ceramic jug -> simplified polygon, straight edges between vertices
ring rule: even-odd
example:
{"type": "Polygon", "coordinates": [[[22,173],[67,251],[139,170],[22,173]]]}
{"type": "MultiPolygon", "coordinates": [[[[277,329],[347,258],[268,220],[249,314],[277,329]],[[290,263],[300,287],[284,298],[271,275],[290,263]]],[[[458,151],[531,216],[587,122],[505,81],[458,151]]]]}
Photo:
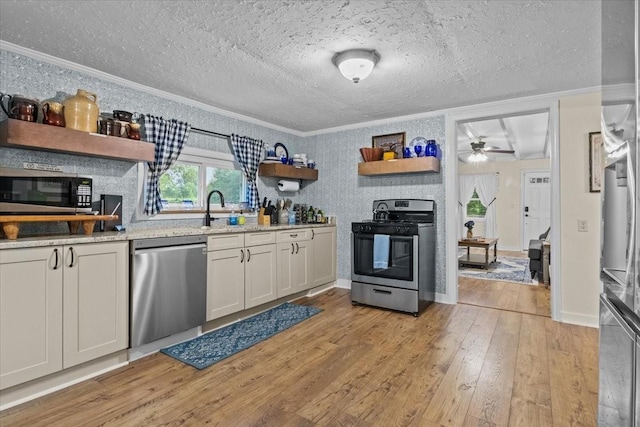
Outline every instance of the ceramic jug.
{"type": "Polygon", "coordinates": [[[2,93],[0,95],[0,107],[9,118],[32,122],[36,122],[38,114],[38,101],[34,99],[24,97],[16,95],[10,95],[2,93]],[[5,107],[3,102],[4,98],[8,98],[8,109],[5,107]]]}
{"type": "Polygon", "coordinates": [[[99,109],[97,103],[97,95],[78,88],[76,95],[67,98],[64,103],[64,116],[66,123],[66,127],[86,132],[97,132],[99,109]]]}
{"type": "Polygon", "coordinates": [[[65,127],[64,106],[60,103],[51,101],[45,103],[42,108],[43,114],[43,124],[53,125],[54,126],[65,127]]]}

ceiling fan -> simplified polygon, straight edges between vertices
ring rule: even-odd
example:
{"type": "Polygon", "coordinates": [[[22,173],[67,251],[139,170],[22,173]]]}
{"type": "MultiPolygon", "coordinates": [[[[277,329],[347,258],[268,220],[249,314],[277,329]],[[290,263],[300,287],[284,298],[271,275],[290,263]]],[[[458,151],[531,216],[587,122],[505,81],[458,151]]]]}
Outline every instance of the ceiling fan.
{"type": "Polygon", "coordinates": [[[499,147],[495,146],[486,146],[486,144],[483,140],[484,136],[479,136],[477,142],[470,142],[471,150],[469,155],[468,160],[472,162],[481,162],[489,160],[485,153],[494,154],[512,154],[516,151],[512,150],[504,150],[499,147]]]}

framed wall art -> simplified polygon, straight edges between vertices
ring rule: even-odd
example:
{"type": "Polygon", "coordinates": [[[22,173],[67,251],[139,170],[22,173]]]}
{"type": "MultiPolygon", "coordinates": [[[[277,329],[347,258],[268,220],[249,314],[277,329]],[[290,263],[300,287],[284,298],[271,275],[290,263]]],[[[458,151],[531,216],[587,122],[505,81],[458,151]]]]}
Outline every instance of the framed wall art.
{"type": "Polygon", "coordinates": [[[391,134],[372,136],[372,147],[375,148],[379,147],[384,149],[384,151],[395,151],[397,154],[397,158],[403,158],[403,150],[405,146],[406,132],[391,134]]]}
{"type": "Polygon", "coordinates": [[[601,132],[591,132],[589,135],[589,192],[600,192],[602,187],[604,162],[603,143],[601,132]]]}

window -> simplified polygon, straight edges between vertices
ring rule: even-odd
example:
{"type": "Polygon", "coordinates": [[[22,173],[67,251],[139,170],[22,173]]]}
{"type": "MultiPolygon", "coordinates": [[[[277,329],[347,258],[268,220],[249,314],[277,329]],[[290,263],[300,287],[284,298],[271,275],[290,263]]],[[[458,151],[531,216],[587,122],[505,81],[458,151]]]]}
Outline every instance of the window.
{"type": "Polygon", "coordinates": [[[486,213],[486,208],[480,201],[480,200],[474,188],[474,191],[472,197],[470,201],[467,205],[467,217],[472,218],[484,218],[486,213]]]}
{"type": "MultiPolygon", "coordinates": [[[[221,191],[225,199],[225,204],[239,204],[246,201],[247,186],[245,176],[232,155],[205,150],[185,147],[179,157],[172,165],[169,170],[160,177],[159,185],[163,209],[162,213],[174,213],[188,214],[190,210],[201,211],[206,209],[206,198],[209,192],[214,189],[221,191]]],[[[211,199],[211,209],[220,208],[220,200],[216,194],[211,199]]],[[[138,175],[147,176],[143,173],[138,175]]]]}

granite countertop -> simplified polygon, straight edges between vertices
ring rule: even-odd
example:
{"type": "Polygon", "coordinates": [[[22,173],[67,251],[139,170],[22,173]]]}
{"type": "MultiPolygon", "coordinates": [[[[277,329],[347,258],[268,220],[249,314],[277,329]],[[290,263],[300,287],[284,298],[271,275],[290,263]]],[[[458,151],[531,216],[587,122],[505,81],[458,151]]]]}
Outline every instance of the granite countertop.
{"type": "Polygon", "coordinates": [[[259,232],[306,228],[335,227],[335,224],[311,224],[262,226],[254,224],[249,224],[238,226],[220,225],[216,224],[210,227],[193,226],[188,227],[134,229],[121,232],[98,232],[91,235],[76,234],[76,235],[65,234],[18,238],[14,240],[0,240],[0,250],[9,249],[64,245],[75,244],[129,240],[193,235],[210,235],[230,233],[259,232]]]}

